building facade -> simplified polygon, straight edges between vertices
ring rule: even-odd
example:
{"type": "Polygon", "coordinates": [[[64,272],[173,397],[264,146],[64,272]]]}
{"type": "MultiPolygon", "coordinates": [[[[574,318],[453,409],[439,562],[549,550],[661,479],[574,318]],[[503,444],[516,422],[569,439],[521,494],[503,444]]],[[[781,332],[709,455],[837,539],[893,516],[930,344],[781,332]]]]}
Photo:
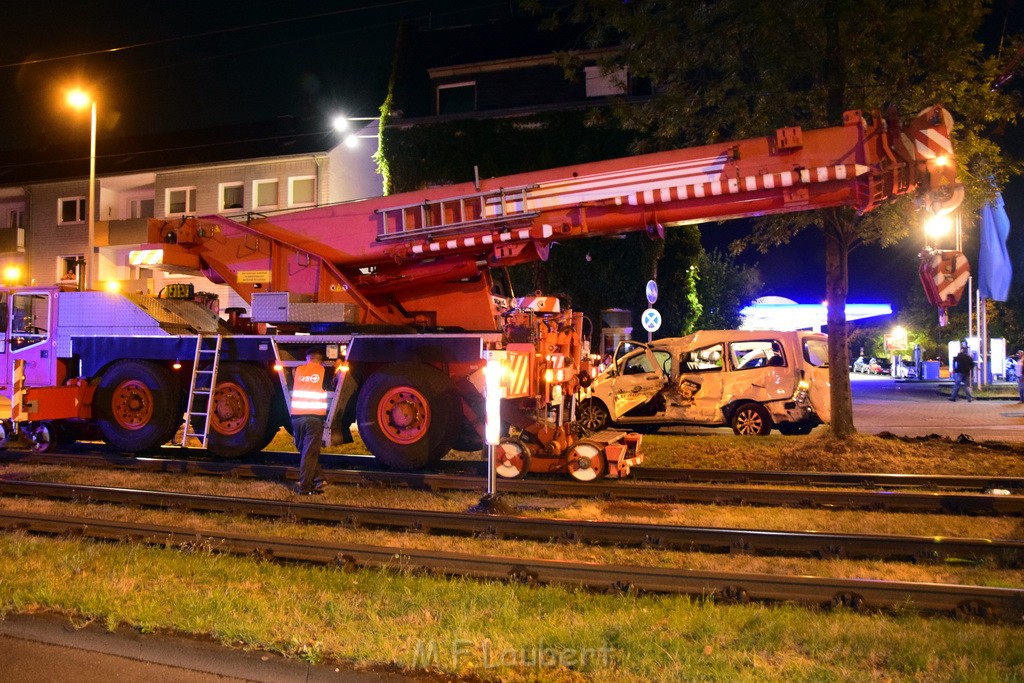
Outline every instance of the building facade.
{"type": "MultiPolygon", "coordinates": [[[[274,143],[293,152],[266,154],[266,145],[251,145],[252,156],[245,156],[244,145],[231,144],[220,154],[213,148],[176,165],[178,154],[166,154],[167,166],[143,168],[124,155],[105,157],[96,176],[94,230],[95,286],[99,288],[115,282],[121,290],[157,294],[169,282],[190,282],[198,289],[219,294],[222,306],[246,307],[232,291],[189,273],[171,273],[151,268],[138,255],[149,241],[148,218],[171,220],[192,216],[219,214],[244,220],[249,213],[266,216],[381,194],[382,185],[372,156],[377,146],[364,144],[353,148],[326,134],[300,145],[288,145],[294,138],[283,137],[274,143]],[[127,169],[120,173],[108,170],[119,165],[127,169]]],[[[0,187],[0,271],[9,283],[17,279],[22,284],[81,286],[84,262],[88,257],[88,177],[62,177],[69,164],[61,162],[47,168],[29,167],[20,183],[16,164],[4,176],[11,179],[0,187]]],[[[162,155],[153,152],[144,157],[159,164],[162,155]]]]}

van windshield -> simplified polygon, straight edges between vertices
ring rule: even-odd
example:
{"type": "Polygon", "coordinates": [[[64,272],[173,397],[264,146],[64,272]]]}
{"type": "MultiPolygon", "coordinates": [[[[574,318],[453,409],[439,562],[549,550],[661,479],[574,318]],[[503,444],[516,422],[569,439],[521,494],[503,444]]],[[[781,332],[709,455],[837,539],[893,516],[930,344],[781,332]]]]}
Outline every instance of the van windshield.
{"type": "Polygon", "coordinates": [[[804,340],[804,356],[806,361],[812,365],[824,368],[828,368],[828,357],[827,340],[823,339],[809,338],[804,340]]]}

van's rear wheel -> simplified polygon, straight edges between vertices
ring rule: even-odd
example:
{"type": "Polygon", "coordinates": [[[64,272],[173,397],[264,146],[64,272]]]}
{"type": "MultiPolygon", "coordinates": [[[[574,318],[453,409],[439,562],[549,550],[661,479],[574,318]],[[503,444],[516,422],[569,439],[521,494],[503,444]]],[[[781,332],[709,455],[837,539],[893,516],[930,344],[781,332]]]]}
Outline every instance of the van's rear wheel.
{"type": "Polygon", "coordinates": [[[449,377],[436,368],[427,364],[403,363],[387,366],[372,374],[364,383],[359,392],[356,413],[359,433],[372,454],[391,469],[419,469],[435,463],[452,449],[462,418],[461,401],[449,377]]]}
{"type": "Polygon", "coordinates": [[[759,403],[744,403],[736,409],[732,416],[731,425],[735,434],[747,436],[751,435],[764,436],[769,434],[772,428],[772,420],[767,410],[759,403]]]}
{"type": "Polygon", "coordinates": [[[266,372],[255,366],[238,363],[226,363],[219,366],[210,417],[209,450],[217,456],[231,458],[258,451],[265,447],[276,432],[271,432],[268,427],[273,386],[266,372]]]}
{"type": "Polygon", "coordinates": [[[141,452],[156,448],[171,440],[181,420],[180,391],[173,374],[166,368],[148,361],[132,360],[121,360],[114,363],[99,379],[94,399],[94,409],[97,421],[104,438],[111,446],[130,452],[141,452]]]}

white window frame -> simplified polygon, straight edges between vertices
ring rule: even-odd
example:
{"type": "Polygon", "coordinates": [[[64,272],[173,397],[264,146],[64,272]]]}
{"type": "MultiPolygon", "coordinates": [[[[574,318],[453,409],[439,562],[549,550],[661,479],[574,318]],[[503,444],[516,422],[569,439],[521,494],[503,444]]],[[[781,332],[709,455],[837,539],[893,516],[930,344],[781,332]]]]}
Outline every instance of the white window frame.
{"type": "MultiPolygon", "coordinates": [[[[165,215],[170,216],[187,215],[196,213],[196,208],[194,205],[190,206],[192,193],[197,191],[196,186],[181,186],[179,187],[171,187],[165,189],[165,215]],[[172,212],[170,208],[171,200],[171,194],[174,192],[185,192],[185,210],[180,212],[172,212]]],[[[196,196],[195,203],[199,202],[196,196]]]]}
{"type": "Polygon", "coordinates": [[[460,88],[473,87],[473,104],[472,111],[476,111],[478,105],[477,92],[477,83],[474,79],[469,81],[465,81],[453,83],[441,84],[437,85],[435,89],[435,114],[441,115],[441,109],[440,105],[441,93],[444,90],[448,90],[460,88]]]}
{"type": "Polygon", "coordinates": [[[156,217],[155,208],[155,199],[152,192],[139,191],[126,194],[121,197],[122,205],[122,217],[127,219],[156,217]],[[142,216],[142,203],[147,200],[153,202],[153,213],[149,216],[142,216]]]}
{"type": "Polygon", "coordinates": [[[57,257],[57,263],[56,267],[57,271],[56,282],[77,282],[79,271],[84,261],[84,256],[81,252],[77,254],[65,254],[57,257]],[[75,280],[65,280],[64,276],[70,271],[75,274],[75,280]]]}
{"type": "Polygon", "coordinates": [[[58,199],[57,212],[57,224],[62,225],[81,224],[87,222],[88,212],[87,199],[84,196],[80,197],[63,197],[58,199]],[[71,220],[64,220],[64,211],[63,209],[65,202],[78,202],[80,210],[76,212],[76,218],[71,220]]]}
{"type": "Polygon", "coordinates": [[[218,183],[218,211],[240,211],[244,209],[245,202],[244,193],[244,183],[240,181],[236,182],[218,183]],[[225,190],[229,188],[240,188],[242,192],[242,200],[239,205],[230,207],[226,205],[225,198],[225,190]]]}
{"type": "Polygon", "coordinates": [[[252,208],[257,211],[273,209],[279,208],[280,182],[279,178],[265,178],[252,181],[252,208]],[[275,196],[275,200],[273,204],[259,204],[260,186],[274,184],[276,187],[275,196]]]}
{"type": "Polygon", "coordinates": [[[142,219],[155,217],[155,200],[151,197],[141,195],[137,197],[126,199],[125,217],[132,219],[142,219]],[[142,204],[147,201],[153,202],[152,213],[148,216],[142,214],[146,213],[142,209],[142,204]]]}
{"type": "Polygon", "coordinates": [[[288,208],[315,206],[317,205],[317,195],[318,189],[316,185],[316,176],[312,175],[305,176],[293,176],[288,178],[288,208]],[[295,202],[294,193],[295,184],[300,181],[312,181],[313,187],[313,200],[309,202],[295,202]]]}

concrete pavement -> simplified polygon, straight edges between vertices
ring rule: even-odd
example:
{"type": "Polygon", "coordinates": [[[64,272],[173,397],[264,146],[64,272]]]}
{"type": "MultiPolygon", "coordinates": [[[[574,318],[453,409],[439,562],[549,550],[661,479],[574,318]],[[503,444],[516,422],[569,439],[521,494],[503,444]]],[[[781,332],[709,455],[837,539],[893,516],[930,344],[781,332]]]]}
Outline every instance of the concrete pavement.
{"type": "Polygon", "coordinates": [[[7,683],[45,683],[53,681],[74,681],[78,683],[108,683],[112,681],[151,681],[163,683],[231,683],[237,681],[265,681],[269,683],[300,683],[327,682],[388,683],[413,680],[397,673],[364,672],[330,665],[317,666],[265,652],[251,652],[223,647],[211,642],[176,636],[138,633],[129,629],[121,629],[112,633],[96,624],[76,628],[65,616],[42,614],[38,615],[9,615],[0,620],[0,679],[7,683]]]}

